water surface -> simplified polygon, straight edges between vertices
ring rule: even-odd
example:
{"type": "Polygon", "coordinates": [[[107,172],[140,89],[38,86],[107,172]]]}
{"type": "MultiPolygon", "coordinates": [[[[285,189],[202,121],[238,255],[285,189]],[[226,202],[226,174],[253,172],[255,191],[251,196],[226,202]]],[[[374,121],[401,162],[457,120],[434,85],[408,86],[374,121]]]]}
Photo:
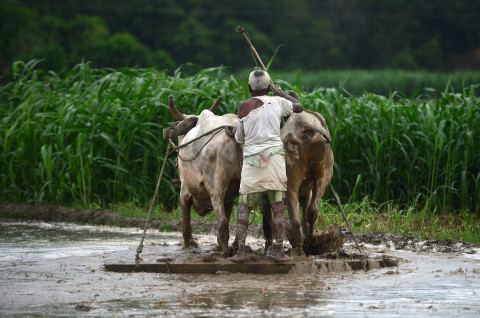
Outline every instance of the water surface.
{"type": "MultiPolygon", "coordinates": [[[[323,274],[285,275],[224,274],[220,275],[180,275],[145,273],[117,273],[104,271],[103,266],[107,260],[133,261],[142,232],[137,229],[124,229],[95,226],[82,226],[62,223],[16,222],[3,220],[0,224],[0,317],[44,316],[52,317],[77,315],[98,317],[173,316],[209,317],[213,316],[236,317],[269,316],[356,317],[360,316],[377,317],[476,317],[480,316],[480,251],[476,249],[474,254],[420,254],[402,251],[393,251],[381,246],[367,246],[372,255],[384,253],[406,259],[398,268],[388,268],[366,272],[350,272],[323,274]]],[[[195,252],[181,250],[181,234],[149,231],[145,240],[144,257],[152,259],[177,256],[195,252]]],[[[212,236],[199,236],[200,245],[205,249],[213,248],[216,238],[212,236]]],[[[250,239],[250,245],[261,247],[263,242],[250,239]]]]}

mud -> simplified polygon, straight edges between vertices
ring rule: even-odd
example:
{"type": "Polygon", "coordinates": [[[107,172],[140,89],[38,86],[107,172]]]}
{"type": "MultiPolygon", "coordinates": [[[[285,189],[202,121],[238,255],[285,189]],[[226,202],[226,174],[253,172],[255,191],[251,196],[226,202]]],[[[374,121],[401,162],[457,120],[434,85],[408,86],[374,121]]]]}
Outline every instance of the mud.
{"type": "MultiPolygon", "coordinates": [[[[471,246],[470,254],[458,251],[447,253],[392,249],[382,242],[378,246],[363,242],[363,247],[369,258],[389,256],[404,260],[393,267],[362,269],[337,268],[343,262],[335,263],[329,271],[306,271],[280,275],[265,275],[234,273],[219,271],[212,275],[197,274],[193,275],[143,272],[123,273],[105,271],[104,265],[109,262],[133,262],[142,231],[135,228],[78,225],[67,223],[24,222],[0,220],[0,317],[51,316],[131,317],[142,316],[211,316],[234,317],[269,316],[352,316],[385,317],[425,316],[446,317],[457,316],[477,318],[480,314],[480,248],[471,246]]],[[[215,255],[215,235],[197,235],[201,248],[185,250],[181,248],[181,233],[161,233],[156,230],[148,230],[142,257],[145,263],[163,263],[175,261],[224,262],[215,255]]],[[[247,242],[254,254],[263,249],[263,240],[249,235],[247,242]]],[[[345,251],[353,256],[355,249],[348,241],[344,246],[345,251]]],[[[334,253],[331,257],[333,261],[338,261],[339,255],[334,253]]],[[[310,261],[316,262],[316,258],[305,258],[310,261]]]]}
{"type": "Polygon", "coordinates": [[[448,239],[442,240],[424,240],[410,236],[403,236],[394,234],[377,232],[373,232],[369,233],[355,233],[355,236],[359,242],[364,244],[383,245],[390,249],[412,251],[418,253],[430,253],[434,252],[445,253],[456,253],[475,254],[480,245],[474,243],[458,241],[448,239]]]}
{"type": "Polygon", "coordinates": [[[331,253],[340,252],[343,248],[345,241],[345,234],[341,232],[341,228],[337,224],[333,223],[322,229],[315,229],[311,238],[308,235],[304,242],[304,252],[308,255],[321,255],[327,253],[331,253]]]}

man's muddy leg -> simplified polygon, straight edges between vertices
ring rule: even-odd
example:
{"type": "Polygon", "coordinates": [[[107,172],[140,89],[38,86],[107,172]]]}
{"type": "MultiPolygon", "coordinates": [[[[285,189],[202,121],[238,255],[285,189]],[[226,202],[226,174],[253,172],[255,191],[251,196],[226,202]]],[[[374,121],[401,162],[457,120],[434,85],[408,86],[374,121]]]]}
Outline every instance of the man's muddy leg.
{"type": "Polygon", "coordinates": [[[283,251],[283,241],[285,226],[285,217],[284,213],[285,209],[284,203],[285,202],[281,201],[274,204],[272,204],[272,208],[274,217],[273,221],[275,229],[275,260],[281,262],[289,261],[291,260],[283,251]]]}
{"type": "Polygon", "coordinates": [[[246,260],[245,253],[245,246],[246,236],[248,228],[249,222],[249,215],[252,208],[245,205],[239,202],[238,208],[237,231],[236,236],[238,243],[238,249],[237,254],[233,257],[227,259],[231,261],[238,263],[244,262],[246,260]]]}

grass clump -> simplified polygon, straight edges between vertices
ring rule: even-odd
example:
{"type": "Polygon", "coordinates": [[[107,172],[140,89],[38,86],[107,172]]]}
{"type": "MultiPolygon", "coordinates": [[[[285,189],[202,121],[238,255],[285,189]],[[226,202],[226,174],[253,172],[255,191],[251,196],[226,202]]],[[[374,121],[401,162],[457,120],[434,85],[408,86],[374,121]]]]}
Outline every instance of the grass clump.
{"type": "MultiPolygon", "coordinates": [[[[448,239],[457,240],[475,243],[480,243],[480,216],[467,210],[462,210],[451,213],[440,212],[435,209],[428,207],[413,204],[400,206],[392,202],[386,202],[382,204],[378,204],[365,198],[361,203],[346,203],[343,207],[347,215],[347,218],[354,231],[365,232],[377,232],[392,233],[400,235],[417,237],[423,239],[448,239]]],[[[317,226],[323,226],[332,223],[340,224],[343,228],[348,228],[337,205],[327,202],[321,204],[317,226]]]]}

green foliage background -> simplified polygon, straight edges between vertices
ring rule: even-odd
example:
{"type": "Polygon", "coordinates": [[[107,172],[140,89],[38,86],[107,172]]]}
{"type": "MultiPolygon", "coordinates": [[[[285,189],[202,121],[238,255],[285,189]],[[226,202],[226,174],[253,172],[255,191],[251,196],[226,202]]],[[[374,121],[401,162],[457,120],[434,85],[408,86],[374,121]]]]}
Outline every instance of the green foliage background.
{"type": "Polygon", "coordinates": [[[92,61],[97,67],[156,66],[172,71],[184,63],[195,63],[205,67],[224,65],[230,67],[235,71],[243,69],[252,63],[247,44],[235,30],[238,25],[244,26],[249,33],[258,51],[265,56],[272,56],[278,45],[282,45],[273,68],[279,70],[360,69],[396,69],[448,71],[456,69],[480,69],[478,53],[480,34],[480,0],[445,0],[425,1],[403,0],[388,1],[378,0],[337,0],[333,1],[285,0],[268,1],[246,0],[241,1],[193,0],[113,0],[91,1],[65,0],[3,0],[0,4],[0,71],[6,69],[13,61],[45,58],[40,67],[58,71],[65,67],[72,67],[83,60],[92,61]]]}
{"type": "MultiPolygon", "coordinates": [[[[0,200],[9,202],[93,206],[103,206],[124,202],[147,206],[153,193],[166,146],[161,133],[173,120],[167,106],[168,95],[173,95],[180,111],[197,114],[203,109],[209,107],[217,96],[222,95],[223,100],[218,113],[236,113],[239,101],[248,97],[246,82],[231,75],[223,68],[198,69],[194,72],[188,64],[171,74],[153,69],[121,69],[94,68],[86,62],[59,73],[36,68],[36,61],[14,63],[10,81],[0,88],[0,200]]],[[[366,92],[358,96],[351,96],[341,88],[319,88],[309,91],[300,90],[299,81],[293,84],[274,78],[283,88],[297,90],[304,106],[325,116],[332,135],[335,160],[335,170],[332,182],[344,202],[357,202],[367,199],[380,205],[386,202],[412,205],[437,211],[468,210],[478,213],[480,201],[480,126],[480,104],[477,85],[454,90],[448,85],[442,90],[426,89],[410,99],[396,93],[384,96],[366,92]]],[[[168,210],[177,206],[179,189],[170,184],[176,173],[172,156],[169,160],[158,200],[168,210]]],[[[325,200],[332,195],[327,191],[325,200]]]]}

